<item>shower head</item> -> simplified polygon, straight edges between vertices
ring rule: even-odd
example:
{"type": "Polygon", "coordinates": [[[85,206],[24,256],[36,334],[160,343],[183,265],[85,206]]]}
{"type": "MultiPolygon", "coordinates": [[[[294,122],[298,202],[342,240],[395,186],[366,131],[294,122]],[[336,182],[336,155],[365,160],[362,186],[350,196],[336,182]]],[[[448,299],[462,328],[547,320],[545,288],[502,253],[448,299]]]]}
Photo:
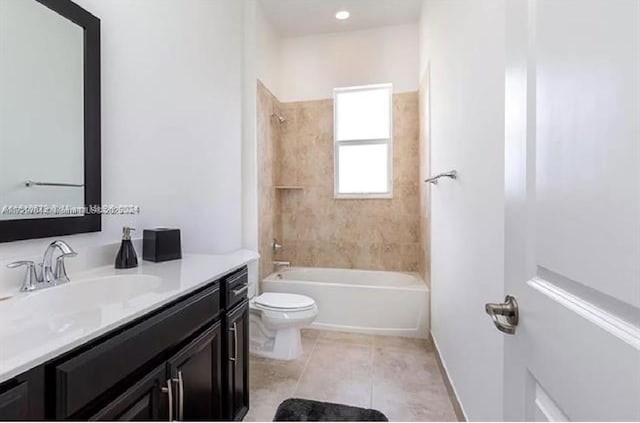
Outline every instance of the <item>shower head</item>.
{"type": "Polygon", "coordinates": [[[272,117],[276,118],[280,124],[285,123],[286,121],[286,119],[282,116],[274,112],[273,114],[272,112],[272,117]]]}

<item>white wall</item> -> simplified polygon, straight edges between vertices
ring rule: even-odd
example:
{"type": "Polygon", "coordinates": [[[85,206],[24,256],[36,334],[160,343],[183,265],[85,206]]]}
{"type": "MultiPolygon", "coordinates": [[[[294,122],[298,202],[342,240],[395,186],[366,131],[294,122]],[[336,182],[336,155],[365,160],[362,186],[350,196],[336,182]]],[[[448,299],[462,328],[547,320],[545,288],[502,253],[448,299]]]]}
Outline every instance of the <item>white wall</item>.
{"type": "Polygon", "coordinates": [[[244,33],[243,56],[244,70],[243,74],[242,139],[241,155],[242,165],[242,247],[258,251],[258,198],[257,175],[257,144],[256,135],[257,119],[256,110],[257,104],[256,81],[256,51],[257,47],[256,24],[256,12],[258,5],[257,0],[244,0],[244,33]]]}
{"type": "Polygon", "coordinates": [[[419,51],[418,55],[419,65],[418,69],[420,82],[424,79],[428,66],[428,36],[433,36],[429,32],[429,23],[427,20],[429,17],[427,4],[428,0],[423,0],[418,28],[418,45],[419,51]]]}
{"type": "Polygon", "coordinates": [[[262,9],[261,3],[257,1],[255,26],[256,36],[256,70],[258,79],[278,98],[285,82],[282,78],[282,39],[272,25],[267,19],[262,9]]]}
{"type": "Polygon", "coordinates": [[[444,181],[431,189],[431,236],[432,334],[468,421],[499,421],[503,415],[503,351],[504,335],[497,331],[484,311],[484,303],[502,301],[504,296],[504,180],[505,82],[505,0],[425,0],[421,23],[421,73],[430,76],[430,95],[431,167],[433,174],[457,168],[460,178],[455,181],[444,181]]]}
{"type": "Polygon", "coordinates": [[[281,71],[280,59],[281,39],[263,13],[261,3],[255,0],[244,0],[245,29],[244,34],[244,65],[243,98],[242,172],[242,247],[258,251],[258,218],[259,208],[258,199],[256,122],[257,116],[257,80],[261,80],[276,96],[279,92],[281,71]]]}
{"type": "MultiPolygon", "coordinates": [[[[97,0],[76,0],[78,4],[102,19],[102,173],[103,203],[108,204],[137,204],[143,209],[139,216],[103,216],[103,233],[64,237],[79,250],[103,243],[118,241],[124,224],[141,229],[160,225],[181,227],[184,251],[225,252],[240,248],[242,243],[241,210],[241,147],[243,44],[243,3],[236,0],[128,0],[125,8],[120,2],[97,0]]],[[[42,254],[48,240],[32,240],[0,245],[0,262],[42,254]]]]}
{"type": "Polygon", "coordinates": [[[418,25],[409,24],[358,31],[322,34],[282,39],[281,83],[279,89],[279,99],[284,102],[333,98],[333,88],[379,83],[393,83],[395,92],[417,91],[419,59],[418,46],[418,25]]]}

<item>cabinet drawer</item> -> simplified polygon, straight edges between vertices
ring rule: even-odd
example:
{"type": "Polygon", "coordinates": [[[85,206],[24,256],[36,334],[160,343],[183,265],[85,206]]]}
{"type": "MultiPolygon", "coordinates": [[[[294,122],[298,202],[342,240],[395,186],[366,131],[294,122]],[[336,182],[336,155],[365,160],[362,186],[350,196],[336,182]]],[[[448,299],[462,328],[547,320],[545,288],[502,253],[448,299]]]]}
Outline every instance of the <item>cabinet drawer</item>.
{"type": "Polygon", "coordinates": [[[217,284],[183,300],[98,344],[74,357],[55,366],[56,394],[56,418],[63,419],[68,418],[79,411],[93,400],[162,353],[177,345],[220,314],[220,288],[217,284]]]}
{"type": "Polygon", "coordinates": [[[247,267],[243,267],[242,269],[226,277],[223,281],[224,309],[229,310],[247,298],[248,290],[248,271],[247,267]]]}

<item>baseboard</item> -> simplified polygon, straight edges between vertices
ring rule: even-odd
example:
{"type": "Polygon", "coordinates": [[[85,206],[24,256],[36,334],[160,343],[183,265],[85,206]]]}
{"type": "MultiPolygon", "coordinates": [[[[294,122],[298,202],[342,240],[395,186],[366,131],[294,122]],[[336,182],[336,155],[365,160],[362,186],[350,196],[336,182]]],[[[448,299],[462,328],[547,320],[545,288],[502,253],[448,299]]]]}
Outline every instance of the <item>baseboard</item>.
{"type": "Polygon", "coordinates": [[[444,363],[441,357],[440,352],[438,348],[437,343],[432,334],[431,333],[430,339],[433,345],[435,353],[437,364],[443,378],[447,392],[457,418],[459,422],[464,422],[468,421],[460,402],[458,396],[449,376],[448,372],[444,363]]]}

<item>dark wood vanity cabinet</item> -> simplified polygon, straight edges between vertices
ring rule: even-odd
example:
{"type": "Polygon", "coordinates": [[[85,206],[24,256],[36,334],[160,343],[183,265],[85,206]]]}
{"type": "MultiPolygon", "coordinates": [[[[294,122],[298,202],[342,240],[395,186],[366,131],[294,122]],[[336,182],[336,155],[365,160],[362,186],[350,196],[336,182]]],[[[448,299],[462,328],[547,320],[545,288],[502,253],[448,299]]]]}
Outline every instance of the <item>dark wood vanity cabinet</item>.
{"type": "Polygon", "coordinates": [[[249,367],[249,311],[245,286],[247,278],[245,267],[155,311],[84,346],[40,366],[20,376],[0,384],[0,421],[41,420],[146,421],[162,421],[173,420],[198,421],[242,420],[249,409],[248,371],[249,367]],[[223,295],[229,292],[226,286],[228,279],[233,282],[235,304],[229,304],[223,295]]]}
{"type": "Polygon", "coordinates": [[[249,407],[249,308],[248,301],[244,301],[225,315],[226,341],[225,345],[228,358],[226,362],[225,379],[226,383],[225,390],[225,416],[226,420],[241,421],[248,411],[249,407]]]}
{"type": "Polygon", "coordinates": [[[162,420],[193,421],[222,420],[222,412],[221,323],[217,322],[182,348],[164,363],[148,374],[117,398],[88,419],[92,421],[158,421],[162,420]]]}

